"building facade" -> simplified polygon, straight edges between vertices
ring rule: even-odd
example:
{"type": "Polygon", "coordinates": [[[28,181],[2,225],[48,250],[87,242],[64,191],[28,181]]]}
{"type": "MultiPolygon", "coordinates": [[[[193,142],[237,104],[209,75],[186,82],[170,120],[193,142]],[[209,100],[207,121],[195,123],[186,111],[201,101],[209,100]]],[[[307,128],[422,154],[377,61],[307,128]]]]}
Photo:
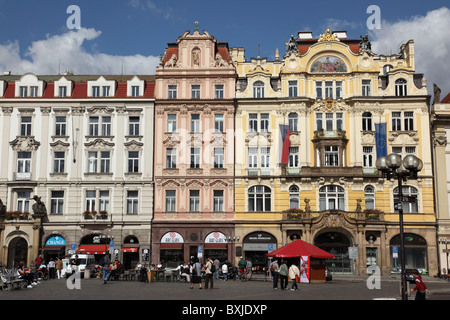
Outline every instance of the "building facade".
{"type": "Polygon", "coordinates": [[[437,236],[439,240],[439,246],[438,250],[440,263],[440,268],[441,274],[448,274],[448,270],[450,262],[449,257],[450,221],[450,129],[450,95],[449,93],[441,102],[439,96],[435,94],[435,100],[432,107],[431,121],[432,129],[433,165],[435,181],[435,192],[436,214],[438,227],[437,230],[437,236]]]}
{"type": "Polygon", "coordinates": [[[244,49],[236,48],[231,49],[231,59],[237,68],[236,101],[236,135],[242,134],[236,141],[235,188],[235,212],[236,236],[242,240],[237,244],[238,250],[262,267],[267,265],[265,253],[299,238],[334,254],[337,258],[327,263],[331,272],[366,274],[368,266],[378,266],[384,275],[399,272],[400,259],[396,253],[399,245],[399,217],[394,205],[398,197],[397,182],[382,179],[375,166],[376,158],[384,154],[395,153],[403,155],[414,154],[423,160],[424,166],[417,180],[408,181],[402,189],[412,202],[405,204],[406,268],[418,268],[435,275],[437,271],[435,223],[428,102],[425,78],[414,71],[414,41],[409,41],[401,46],[399,54],[388,56],[372,53],[368,39],[348,39],[345,32],[332,32],[328,31],[316,39],[310,32],[300,32],[287,43],[286,53],[282,58],[277,50],[274,61],[259,57],[246,61],[244,49]],[[358,257],[349,257],[349,247],[357,247],[358,257]],[[288,139],[284,130],[287,125],[289,132],[288,139]]]}
{"type": "Polygon", "coordinates": [[[202,33],[196,30],[192,33],[187,31],[177,39],[177,43],[169,43],[160,65],[156,70],[155,105],[155,191],[154,214],[152,230],[152,261],[171,267],[190,262],[195,258],[209,256],[223,260],[229,260],[233,257],[234,221],[234,120],[235,68],[230,62],[228,44],[218,41],[206,31],[202,33]]]}
{"type": "Polygon", "coordinates": [[[34,266],[34,260],[40,252],[47,259],[56,256],[62,257],[72,253],[93,253],[98,258],[110,249],[116,259],[124,262],[127,268],[134,267],[139,260],[149,261],[150,237],[153,202],[153,170],[154,76],[137,77],[129,76],[76,76],[69,74],[62,76],[37,76],[32,73],[20,76],[6,75],[0,77],[0,97],[1,113],[0,148],[2,155],[0,170],[0,198],[4,205],[0,218],[0,265],[12,267],[23,261],[29,266],[34,266]]]}

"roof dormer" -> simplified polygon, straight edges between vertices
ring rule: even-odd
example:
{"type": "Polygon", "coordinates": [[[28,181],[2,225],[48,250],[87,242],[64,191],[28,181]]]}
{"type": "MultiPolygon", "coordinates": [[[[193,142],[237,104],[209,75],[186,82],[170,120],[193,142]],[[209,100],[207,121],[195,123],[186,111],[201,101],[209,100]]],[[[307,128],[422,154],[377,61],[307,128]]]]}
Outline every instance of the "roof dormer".
{"type": "Polygon", "coordinates": [[[0,80],[0,97],[3,97],[6,90],[7,82],[3,80],[0,80]]]}
{"type": "Polygon", "coordinates": [[[127,81],[127,96],[130,97],[143,97],[145,88],[145,84],[144,80],[140,80],[136,75],[132,79],[127,81]]]}
{"type": "Polygon", "coordinates": [[[88,81],[87,84],[88,84],[87,93],[88,97],[114,97],[116,89],[116,81],[112,80],[107,80],[102,76],[100,76],[97,80],[93,81],[88,81]]]}
{"type": "Polygon", "coordinates": [[[45,81],[39,80],[37,76],[31,73],[27,73],[22,76],[19,80],[15,82],[15,96],[24,98],[27,97],[42,97],[44,91],[45,85],[45,81]]]}
{"type": "Polygon", "coordinates": [[[67,97],[71,97],[72,95],[73,86],[73,82],[69,80],[67,80],[63,75],[60,79],[54,82],[54,97],[58,97],[62,98],[67,97]]]}

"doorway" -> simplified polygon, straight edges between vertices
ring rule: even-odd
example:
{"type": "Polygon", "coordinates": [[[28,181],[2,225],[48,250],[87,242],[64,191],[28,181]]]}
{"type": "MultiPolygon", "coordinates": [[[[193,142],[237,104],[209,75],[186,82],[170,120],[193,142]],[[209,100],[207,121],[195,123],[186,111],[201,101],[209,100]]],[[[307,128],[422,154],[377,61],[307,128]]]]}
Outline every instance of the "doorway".
{"type": "Polygon", "coordinates": [[[28,248],[28,244],[26,240],[24,238],[20,237],[15,237],[9,244],[8,249],[8,253],[7,268],[14,268],[18,267],[19,263],[22,262],[27,266],[28,248]]]}
{"type": "Polygon", "coordinates": [[[351,245],[350,239],[342,233],[338,232],[327,232],[321,234],[317,236],[314,242],[315,246],[334,255],[336,257],[333,259],[326,259],[325,264],[329,271],[334,274],[353,274],[352,261],[349,257],[349,251],[348,249],[351,245]]]}

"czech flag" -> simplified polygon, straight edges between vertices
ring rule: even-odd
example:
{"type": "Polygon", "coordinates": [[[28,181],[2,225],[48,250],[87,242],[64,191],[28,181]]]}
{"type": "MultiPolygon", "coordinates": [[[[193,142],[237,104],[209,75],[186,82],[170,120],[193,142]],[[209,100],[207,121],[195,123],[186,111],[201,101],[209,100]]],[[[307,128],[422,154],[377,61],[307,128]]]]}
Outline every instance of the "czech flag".
{"type": "Polygon", "coordinates": [[[280,132],[278,146],[278,163],[281,164],[288,164],[289,156],[289,148],[290,144],[289,140],[290,134],[290,126],[288,125],[280,125],[280,132]]]}

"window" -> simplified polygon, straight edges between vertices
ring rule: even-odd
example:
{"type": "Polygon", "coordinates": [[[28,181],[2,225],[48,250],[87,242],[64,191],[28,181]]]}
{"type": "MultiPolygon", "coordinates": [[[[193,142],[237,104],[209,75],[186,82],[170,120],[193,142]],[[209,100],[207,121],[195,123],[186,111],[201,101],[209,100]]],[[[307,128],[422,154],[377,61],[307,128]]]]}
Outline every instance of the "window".
{"type": "Polygon", "coordinates": [[[110,152],[108,151],[104,151],[100,152],[101,157],[100,160],[100,172],[103,173],[109,173],[110,171],[110,152]]]}
{"type": "Polygon", "coordinates": [[[176,132],[177,128],[177,123],[176,114],[168,114],[167,131],[168,133],[172,133],[176,132]]]}
{"type": "Polygon", "coordinates": [[[297,113],[290,113],[288,117],[289,121],[289,127],[291,132],[297,132],[298,130],[298,117],[297,113]]]}
{"type": "Polygon", "coordinates": [[[110,116],[106,116],[100,117],[102,118],[95,116],[89,118],[89,135],[92,136],[99,136],[99,129],[101,126],[101,135],[104,136],[110,136],[111,134],[111,118],[110,116]]]}
{"type": "Polygon", "coordinates": [[[21,86],[20,89],[20,97],[28,97],[28,87],[24,86],[21,86]]]}
{"type": "Polygon", "coordinates": [[[333,98],[333,82],[331,81],[326,81],[325,84],[325,98],[333,98]]]}
{"type": "Polygon", "coordinates": [[[67,97],[67,87],[65,86],[60,86],[58,89],[59,93],[59,97],[67,97]]]}
{"type": "MultiPolygon", "coordinates": [[[[343,113],[325,113],[325,131],[343,130],[344,128],[343,117],[343,113]]],[[[317,130],[322,130],[323,128],[323,118],[322,113],[317,113],[316,116],[316,124],[317,130]]]]}
{"type": "Polygon", "coordinates": [[[139,136],[140,132],[140,125],[139,127],[140,118],[138,117],[130,117],[129,120],[129,135],[132,136],[139,136]]]}
{"type": "Polygon", "coordinates": [[[193,133],[197,133],[201,132],[200,123],[200,114],[192,114],[191,117],[191,132],[193,133]]]}
{"type": "Polygon", "coordinates": [[[167,190],[166,189],[165,194],[166,212],[175,212],[176,210],[176,191],[174,190],[167,190]]]}
{"type": "Polygon", "coordinates": [[[289,150],[289,162],[288,166],[292,168],[298,168],[299,166],[299,147],[290,147],[289,150]]]}
{"type": "Polygon", "coordinates": [[[25,192],[17,192],[17,211],[24,212],[30,212],[30,203],[31,193],[27,191],[23,191],[25,192]]]}
{"type": "Polygon", "coordinates": [[[405,110],[404,115],[404,130],[407,131],[413,131],[414,129],[414,113],[412,112],[406,112],[405,110]]]}
{"type": "Polygon", "coordinates": [[[92,136],[98,136],[99,130],[99,117],[90,117],[89,120],[89,135],[92,136]]]}
{"type": "Polygon", "coordinates": [[[199,212],[200,210],[200,191],[198,190],[190,190],[189,193],[189,211],[192,212],[199,212]]]}
{"type": "Polygon", "coordinates": [[[362,80],[362,96],[370,96],[371,94],[371,80],[362,80]]]}
{"type": "Polygon", "coordinates": [[[297,97],[298,95],[298,82],[296,81],[288,81],[288,91],[289,97],[297,97]]]}
{"type": "Polygon", "coordinates": [[[318,99],[322,99],[322,83],[321,81],[317,81],[316,84],[316,98],[318,99]]]}
{"type": "Polygon", "coordinates": [[[343,113],[336,113],[336,129],[339,130],[343,130],[343,113]]]}
{"type": "Polygon", "coordinates": [[[407,81],[404,79],[399,79],[395,81],[395,96],[406,96],[407,94],[407,81]]]}
{"type": "Polygon", "coordinates": [[[369,185],[370,186],[366,186],[364,190],[365,194],[365,209],[375,209],[375,190],[373,186],[369,185]]]}
{"type": "Polygon", "coordinates": [[[66,136],[66,117],[64,116],[58,116],[56,117],[55,134],[57,136],[66,136]]]}
{"type": "Polygon", "coordinates": [[[99,197],[100,211],[108,211],[109,209],[109,191],[100,191],[99,193],[99,197]]]}
{"type": "Polygon", "coordinates": [[[261,155],[261,167],[264,168],[269,168],[270,166],[270,148],[262,148],[260,149],[261,155]]]}
{"type": "Polygon", "coordinates": [[[223,133],[224,131],[224,115],[222,114],[215,114],[214,117],[215,132],[218,133],[223,133]]]}
{"type": "Polygon", "coordinates": [[[138,173],[139,171],[139,152],[137,151],[129,151],[128,156],[128,172],[131,173],[138,173]]]}
{"type": "Polygon", "coordinates": [[[191,88],[191,98],[194,99],[200,99],[200,85],[192,85],[191,88]]]}
{"type": "Polygon", "coordinates": [[[369,112],[364,112],[362,115],[362,130],[365,131],[372,131],[372,114],[369,112]]]}
{"type": "Polygon", "coordinates": [[[102,87],[103,91],[103,97],[109,97],[110,95],[110,89],[112,89],[108,86],[104,86],[102,87]]]}
{"type": "Polygon", "coordinates": [[[271,211],[271,189],[265,186],[254,186],[249,189],[248,194],[248,212],[258,212],[271,211]]]}
{"type": "Polygon", "coordinates": [[[137,214],[138,212],[138,191],[128,191],[127,194],[127,214],[137,214]]]}
{"type": "Polygon", "coordinates": [[[260,115],[261,119],[261,132],[268,132],[269,130],[269,114],[262,114],[260,115]]]}
{"type": "Polygon", "coordinates": [[[140,86],[132,86],[131,91],[132,98],[133,97],[138,97],[140,96],[139,87],[140,86]]]}
{"type": "Polygon", "coordinates": [[[166,151],[166,168],[169,169],[175,169],[177,168],[176,157],[176,148],[167,148],[166,151]]]}
{"type": "Polygon", "coordinates": [[[97,152],[88,152],[88,173],[96,173],[97,171],[97,152]]]}
{"type": "Polygon", "coordinates": [[[344,188],[337,186],[330,185],[320,188],[319,193],[319,211],[332,210],[345,210],[345,199],[344,188]]]}
{"type": "Polygon", "coordinates": [[[300,207],[299,189],[298,186],[297,186],[294,185],[289,188],[289,208],[292,209],[299,209],[300,207]]]}
{"type": "Polygon", "coordinates": [[[102,135],[105,136],[110,136],[111,134],[111,117],[109,116],[106,116],[102,117],[102,135]]]}
{"type": "Polygon", "coordinates": [[[64,173],[65,157],[65,152],[55,152],[54,155],[54,173],[64,173]]]}
{"type": "Polygon", "coordinates": [[[256,98],[264,98],[264,83],[260,81],[258,81],[254,83],[253,88],[253,97],[256,98]]]}
{"type": "Polygon", "coordinates": [[[200,148],[191,148],[191,159],[190,168],[195,169],[201,168],[200,167],[200,148]]]}
{"type": "Polygon", "coordinates": [[[214,148],[214,168],[223,168],[224,166],[224,148],[214,148]]]}
{"type": "Polygon", "coordinates": [[[63,214],[64,212],[64,191],[51,191],[50,211],[50,214],[63,214]]]}
{"type": "Polygon", "coordinates": [[[18,161],[17,172],[20,173],[30,173],[31,171],[31,152],[18,152],[18,161]]]}
{"type": "Polygon", "coordinates": [[[86,208],[85,206],[86,211],[92,211],[96,210],[96,191],[88,190],[86,192],[86,208]]]}
{"type": "Polygon", "coordinates": [[[250,132],[257,132],[258,130],[258,114],[249,114],[249,128],[250,132]]]}
{"type": "Polygon", "coordinates": [[[339,147],[337,146],[325,146],[324,149],[325,152],[324,155],[325,166],[339,166],[339,147]]]}
{"type": "Polygon", "coordinates": [[[336,99],[338,99],[342,98],[342,81],[336,81],[335,86],[336,86],[335,91],[336,89],[336,99]]]}
{"type": "Polygon", "coordinates": [[[168,99],[176,99],[177,97],[177,85],[169,85],[168,88],[168,99]]]}
{"type": "Polygon", "coordinates": [[[257,148],[249,148],[248,151],[248,164],[249,168],[257,168],[258,166],[258,159],[257,161],[258,152],[257,148]]]}
{"type": "Polygon", "coordinates": [[[213,211],[216,212],[223,212],[224,210],[224,191],[222,190],[214,190],[213,193],[213,211]]]}
{"type": "Polygon", "coordinates": [[[371,146],[367,146],[369,147],[364,146],[363,149],[363,167],[368,168],[373,168],[374,166],[374,162],[373,147],[371,146]]]}
{"type": "Polygon", "coordinates": [[[316,116],[316,130],[319,131],[323,129],[323,126],[322,113],[317,113],[316,116]]]}
{"type": "Polygon", "coordinates": [[[224,97],[224,85],[215,85],[215,99],[223,99],[224,97]]]}
{"type": "Polygon", "coordinates": [[[31,135],[31,131],[32,119],[30,116],[25,116],[21,117],[21,136],[29,136],[31,135]]]}
{"type": "Polygon", "coordinates": [[[416,147],[412,146],[414,147],[405,147],[405,156],[408,155],[416,155],[416,147]]]}
{"type": "Polygon", "coordinates": [[[392,112],[392,131],[401,131],[401,112],[392,112]]]}
{"type": "MultiPolygon", "coordinates": [[[[403,186],[402,188],[403,198],[401,202],[402,208],[404,213],[417,213],[418,211],[418,192],[416,188],[408,186],[403,186]]],[[[398,207],[400,202],[399,195],[398,196],[399,190],[397,186],[394,190],[394,210],[395,212],[399,212],[398,207]]]]}
{"type": "Polygon", "coordinates": [[[30,89],[30,97],[37,97],[38,95],[38,87],[36,86],[31,86],[30,89]]]}
{"type": "Polygon", "coordinates": [[[92,96],[95,97],[100,97],[100,87],[98,86],[93,86],[92,89],[92,96]]]}

